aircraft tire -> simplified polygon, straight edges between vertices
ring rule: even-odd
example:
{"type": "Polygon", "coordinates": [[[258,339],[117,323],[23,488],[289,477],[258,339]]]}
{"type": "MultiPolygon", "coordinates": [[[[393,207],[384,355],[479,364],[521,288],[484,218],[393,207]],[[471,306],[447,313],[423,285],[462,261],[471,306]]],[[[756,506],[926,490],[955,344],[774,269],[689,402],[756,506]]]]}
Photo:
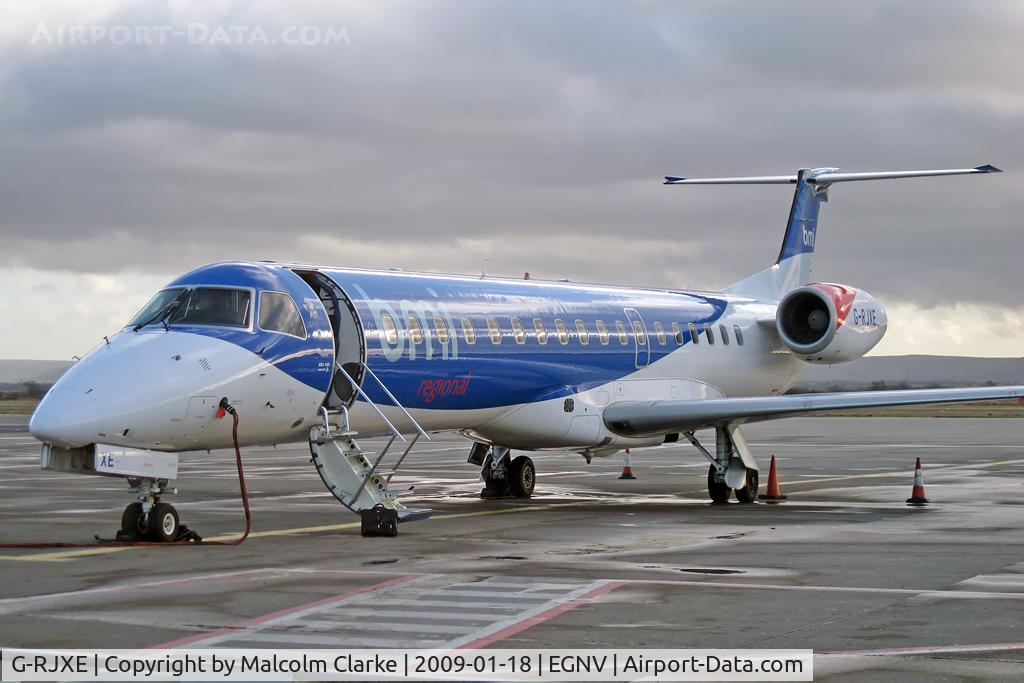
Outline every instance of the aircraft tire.
{"type": "Polygon", "coordinates": [[[716,480],[716,471],[714,466],[710,466],[708,476],[708,490],[712,503],[719,504],[727,503],[733,490],[724,483],[716,480]]]}
{"type": "Polygon", "coordinates": [[[141,539],[147,535],[148,529],[142,507],[141,502],[135,502],[128,505],[123,512],[121,522],[121,529],[125,532],[137,539],[141,539]]]}
{"type": "Polygon", "coordinates": [[[510,468],[510,483],[512,494],[517,498],[530,498],[534,492],[536,480],[536,471],[532,459],[522,454],[511,461],[510,468]]]}
{"type": "Polygon", "coordinates": [[[758,494],[758,471],[753,469],[746,469],[746,485],[742,488],[735,490],[737,500],[741,503],[756,503],[758,494]]]}
{"type": "Polygon", "coordinates": [[[157,503],[151,511],[151,522],[149,526],[151,540],[162,542],[171,542],[176,540],[179,532],[180,526],[178,514],[172,505],[165,503],[157,503]]]}

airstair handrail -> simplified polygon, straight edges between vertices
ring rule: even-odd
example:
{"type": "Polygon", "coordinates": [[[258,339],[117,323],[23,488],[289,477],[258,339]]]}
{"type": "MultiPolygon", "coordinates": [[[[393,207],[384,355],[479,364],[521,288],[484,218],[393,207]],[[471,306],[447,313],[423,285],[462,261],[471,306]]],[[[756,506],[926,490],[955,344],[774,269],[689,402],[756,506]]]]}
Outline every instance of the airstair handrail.
{"type": "Polygon", "coordinates": [[[428,440],[430,440],[430,437],[402,404],[398,400],[387,387],[376,375],[369,367],[367,363],[362,363],[363,367],[378,384],[392,401],[394,405],[400,409],[409,420],[415,428],[417,432],[428,440]]]}
{"type": "Polygon", "coordinates": [[[378,415],[387,425],[392,433],[403,442],[407,442],[407,440],[383,413],[379,408],[362,389],[342,366],[341,364],[336,362],[335,364],[337,368],[349,381],[358,394],[363,397],[370,406],[375,410],[378,415]]]}

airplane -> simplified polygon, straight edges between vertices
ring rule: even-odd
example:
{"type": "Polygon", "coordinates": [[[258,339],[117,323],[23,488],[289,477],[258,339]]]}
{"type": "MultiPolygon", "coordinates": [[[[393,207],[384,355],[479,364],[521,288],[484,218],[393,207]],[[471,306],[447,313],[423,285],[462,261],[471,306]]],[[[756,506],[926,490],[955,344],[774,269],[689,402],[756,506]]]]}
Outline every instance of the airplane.
{"type": "Polygon", "coordinates": [[[741,430],[745,423],[847,408],[972,401],[1024,396],[1021,386],[786,395],[807,364],[840,363],[860,358],[878,343],[888,327],[884,307],[862,288],[811,279],[820,206],[835,183],[933,176],[991,174],[1001,169],[986,165],[961,169],[852,173],[833,168],[802,168],[795,175],[721,178],[666,177],[665,185],[728,184],[792,184],[794,195],[780,253],[771,266],[717,292],[306,265],[272,261],[221,262],[199,267],[168,283],[125,327],[96,346],[55,383],[32,415],[29,431],[43,443],[43,466],[56,471],[126,475],[137,498],[122,514],[122,530],[139,538],[172,542],[181,530],[176,510],[160,500],[176,473],[178,452],[308,441],[316,470],[335,497],[353,512],[383,511],[391,516],[380,535],[397,534],[397,524],[427,517],[431,511],[405,507],[389,481],[419,438],[438,432],[457,433],[468,439],[468,462],[481,468],[483,498],[530,498],[537,476],[531,457],[513,452],[572,451],[587,459],[686,439],[709,464],[707,490],[712,502],[756,502],[760,469],[741,430]],[[391,438],[373,461],[360,448],[355,435],[391,438]],[[242,417],[236,437],[223,417],[225,407],[242,417]],[[715,444],[705,448],[695,433],[714,428],[715,444]],[[405,444],[389,469],[381,466],[394,444],[405,444]],[[114,461],[135,463],[118,471],[114,461]]]}

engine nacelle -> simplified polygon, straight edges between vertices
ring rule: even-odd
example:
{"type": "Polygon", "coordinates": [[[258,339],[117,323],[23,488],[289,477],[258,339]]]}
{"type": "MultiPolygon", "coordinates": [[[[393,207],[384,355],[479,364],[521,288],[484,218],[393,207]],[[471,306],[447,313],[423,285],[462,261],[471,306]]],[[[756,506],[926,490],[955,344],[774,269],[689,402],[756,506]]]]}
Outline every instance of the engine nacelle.
{"type": "Polygon", "coordinates": [[[861,357],[875,346],[884,335],[887,324],[886,314],[880,303],[868,293],[844,285],[825,283],[812,283],[790,291],[783,297],[777,310],[776,327],[781,340],[792,353],[807,362],[825,364],[849,361],[861,357]]]}

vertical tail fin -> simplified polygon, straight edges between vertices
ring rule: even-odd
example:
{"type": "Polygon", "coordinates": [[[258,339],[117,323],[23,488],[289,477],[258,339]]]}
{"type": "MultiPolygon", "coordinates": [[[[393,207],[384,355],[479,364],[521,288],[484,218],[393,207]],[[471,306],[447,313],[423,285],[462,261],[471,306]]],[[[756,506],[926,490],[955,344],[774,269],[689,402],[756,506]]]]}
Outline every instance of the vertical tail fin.
{"type": "Polygon", "coordinates": [[[836,182],[950,175],[999,173],[1000,169],[988,164],[972,168],[935,170],[854,173],[840,173],[838,168],[800,169],[795,176],[775,176],[720,178],[692,178],[665,176],[665,185],[694,184],[795,184],[795,191],[783,242],[777,261],[773,266],[725,288],[726,292],[760,298],[777,300],[788,291],[810,281],[820,204],[827,201],[829,187],[836,182]]]}

